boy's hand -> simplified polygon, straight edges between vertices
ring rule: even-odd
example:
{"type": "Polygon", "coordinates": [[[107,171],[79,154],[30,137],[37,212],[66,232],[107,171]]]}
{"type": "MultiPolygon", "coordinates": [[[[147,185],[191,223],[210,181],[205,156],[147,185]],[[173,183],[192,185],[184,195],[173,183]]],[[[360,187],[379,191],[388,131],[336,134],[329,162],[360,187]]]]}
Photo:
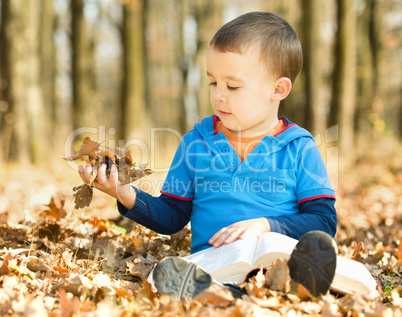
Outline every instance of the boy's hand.
{"type": "Polygon", "coordinates": [[[251,219],[237,222],[227,227],[223,228],[216,233],[208,242],[216,248],[224,244],[229,244],[233,242],[238,239],[241,239],[246,236],[261,236],[263,233],[271,231],[270,223],[266,217],[260,217],[262,218],[251,219]]]}
{"type": "MultiPolygon", "coordinates": [[[[109,176],[106,175],[106,164],[102,164],[98,169],[97,180],[94,185],[99,190],[113,197],[118,200],[128,209],[135,205],[136,195],[135,191],[129,184],[123,185],[118,181],[118,173],[117,168],[115,164],[112,165],[109,176]]],[[[82,166],[78,166],[78,169],[80,176],[84,182],[89,183],[91,180],[92,171],[92,167],[91,163],[87,163],[85,170],[82,166]]]]}

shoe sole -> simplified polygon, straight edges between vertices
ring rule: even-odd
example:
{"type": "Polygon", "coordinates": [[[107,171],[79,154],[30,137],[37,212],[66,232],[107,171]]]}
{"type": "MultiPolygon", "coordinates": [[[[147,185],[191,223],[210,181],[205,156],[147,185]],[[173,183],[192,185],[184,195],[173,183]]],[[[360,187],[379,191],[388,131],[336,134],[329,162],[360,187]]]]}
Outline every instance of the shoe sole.
{"type": "Polygon", "coordinates": [[[178,257],[166,257],[157,264],[153,272],[153,278],[155,286],[160,294],[164,294],[173,297],[181,299],[185,297],[190,300],[191,300],[199,293],[203,290],[208,288],[212,283],[212,279],[210,275],[195,264],[178,257]]]}
{"type": "Polygon", "coordinates": [[[321,231],[311,231],[300,238],[292,253],[288,263],[291,279],[297,283],[301,284],[315,297],[326,294],[330,287],[334,277],[336,268],[337,250],[336,243],[329,234],[321,231]]]}

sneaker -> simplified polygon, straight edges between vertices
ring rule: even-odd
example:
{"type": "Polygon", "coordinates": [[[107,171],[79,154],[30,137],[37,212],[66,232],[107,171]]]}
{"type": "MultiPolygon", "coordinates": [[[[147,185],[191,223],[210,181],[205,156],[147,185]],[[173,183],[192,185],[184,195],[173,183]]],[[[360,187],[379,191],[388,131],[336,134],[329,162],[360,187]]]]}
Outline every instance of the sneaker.
{"type": "Polygon", "coordinates": [[[175,298],[181,299],[185,297],[190,300],[191,300],[199,293],[210,286],[213,282],[210,275],[195,264],[179,257],[166,257],[159,262],[155,267],[153,273],[153,278],[155,286],[159,293],[168,295],[175,298]]]}
{"type": "Polygon", "coordinates": [[[335,242],[330,235],[322,231],[311,231],[301,237],[294,249],[288,262],[291,279],[295,282],[301,284],[315,297],[326,294],[328,291],[335,275],[337,254],[337,247],[335,242]]]}

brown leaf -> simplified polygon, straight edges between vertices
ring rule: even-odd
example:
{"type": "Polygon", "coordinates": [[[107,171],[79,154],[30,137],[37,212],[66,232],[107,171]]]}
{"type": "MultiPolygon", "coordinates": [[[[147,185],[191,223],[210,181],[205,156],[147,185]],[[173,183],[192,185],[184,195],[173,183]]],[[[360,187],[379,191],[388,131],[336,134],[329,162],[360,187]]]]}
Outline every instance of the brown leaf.
{"type": "Polygon", "coordinates": [[[121,167],[119,165],[119,181],[123,184],[128,184],[133,182],[143,177],[151,174],[152,173],[151,169],[147,169],[146,167],[147,165],[145,164],[141,164],[138,169],[132,168],[128,168],[130,167],[126,165],[121,167]]]}
{"type": "Polygon", "coordinates": [[[93,285],[92,284],[90,280],[86,277],[82,275],[76,273],[72,273],[66,282],[65,286],[66,290],[76,296],[81,296],[84,289],[91,289],[93,285]]]}
{"type": "Polygon", "coordinates": [[[126,263],[127,269],[127,273],[130,275],[142,278],[142,279],[146,279],[148,276],[153,267],[153,265],[148,264],[150,263],[145,263],[138,258],[137,257],[134,261],[126,263]]]}
{"type": "Polygon", "coordinates": [[[75,296],[71,301],[68,297],[66,292],[62,289],[60,289],[59,294],[60,299],[60,303],[61,317],[71,317],[75,315],[79,310],[80,303],[79,299],[75,296]]]}
{"type": "Polygon", "coordinates": [[[281,300],[277,297],[271,296],[273,297],[263,298],[257,298],[253,296],[250,297],[250,298],[253,302],[257,304],[261,307],[268,308],[272,308],[276,309],[282,306],[283,304],[283,300],[281,300]]]}
{"type": "Polygon", "coordinates": [[[289,270],[286,259],[279,258],[268,268],[266,274],[265,273],[267,287],[272,290],[279,291],[283,291],[288,292],[290,289],[290,279],[289,270]]]}
{"type": "Polygon", "coordinates": [[[298,306],[299,309],[308,314],[319,314],[322,309],[322,305],[319,304],[314,302],[301,302],[298,306]]]}
{"type": "Polygon", "coordinates": [[[51,269],[49,267],[43,260],[33,257],[29,257],[29,261],[27,264],[27,268],[33,272],[38,272],[38,271],[42,272],[46,272],[51,269]]]}
{"type": "Polygon", "coordinates": [[[9,269],[9,261],[13,259],[13,256],[11,252],[8,252],[3,261],[2,266],[0,268],[0,276],[9,274],[10,270],[9,269]]]}
{"type": "Polygon", "coordinates": [[[43,212],[47,217],[52,218],[58,220],[65,217],[66,215],[66,211],[64,208],[65,200],[59,199],[61,198],[56,198],[56,199],[52,196],[50,201],[48,205],[44,205],[48,207],[48,209],[43,212]]]}
{"type": "Polygon", "coordinates": [[[72,156],[65,158],[64,159],[68,161],[76,160],[77,159],[81,159],[87,162],[92,161],[90,160],[96,159],[99,154],[100,144],[97,142],[92,141],[89,137],[85,137],[87,138],[84,138],[83,143],[78,153],[72,156]]]}
{"type": "Polygon", "coordinates": [[[72,188],[74,189],[72,190],[77,192],[74,194],[75,199],[74,200],[76,209],[83,208],[89,206],[92,200],[93,194],[93,190],[88,184],[84,183],[83,185],[76,187],[72,188]]]}
{"type": "Polygon", "coordinates": [[[308,290],[301,284],[297,284],[297,294],[300,298],[304,300],[308,300],[312,299],[312,296],[308,290]]]}
{"type": "Polygon", "coordinates": [[[221,287],[215,284],[213,284],[213,285],[206,289],[201,292],[194,297],[193,300],[201,303],[204,305],[216,305],[222,307],[226,307],[230,305],[234,302],[234,298],[232,293],[228,289],[224,288],[221,287]]]}

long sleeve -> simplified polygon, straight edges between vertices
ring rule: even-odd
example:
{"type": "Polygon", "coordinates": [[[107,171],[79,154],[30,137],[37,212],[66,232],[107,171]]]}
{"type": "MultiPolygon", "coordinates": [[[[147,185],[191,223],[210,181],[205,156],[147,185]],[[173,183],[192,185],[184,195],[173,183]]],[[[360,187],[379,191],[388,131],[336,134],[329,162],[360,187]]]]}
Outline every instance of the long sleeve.
{"type": "Polygon", "coordinates": [[[318,199],[308,200],[299,204],[299,212],[295,215],[272,217],[267,217],[270,223],[272,231],[280,233],[298,239],[307,232],[314,230],[321,230],[326,232],[333,236],[335,236],[337,224],[337,217],[335,207],[335,200],[331,198],[320,198],[318,199]]]}
{"type": "Polygon", "coordinates": [[[137,196],[135,205],[129,210],[123,206],[119,201],[118,204],[118,209],[120,214],[156,232],[163,234],[172,234],[179,231],[189,222],[192,209],[192,201],[184,200],[164,195],[157,197],[152,196],[136,188],[137,196]]]}

